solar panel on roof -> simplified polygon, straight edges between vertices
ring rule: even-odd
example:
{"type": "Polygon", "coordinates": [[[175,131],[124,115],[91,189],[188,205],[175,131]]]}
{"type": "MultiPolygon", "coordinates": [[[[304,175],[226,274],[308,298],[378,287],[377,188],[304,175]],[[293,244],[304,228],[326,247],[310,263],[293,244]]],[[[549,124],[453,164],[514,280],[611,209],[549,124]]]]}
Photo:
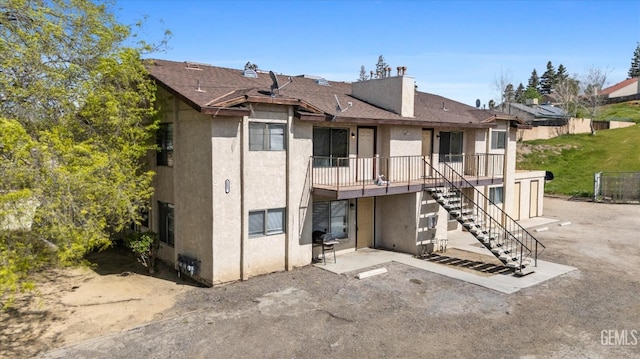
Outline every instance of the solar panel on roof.
{"type": "Polygon", "coordinates": [[[329,86],[329,82],[325,79],[324,78],[320,78],[316,80],[316,83],[319,85],[325,86],[329,86]]]}

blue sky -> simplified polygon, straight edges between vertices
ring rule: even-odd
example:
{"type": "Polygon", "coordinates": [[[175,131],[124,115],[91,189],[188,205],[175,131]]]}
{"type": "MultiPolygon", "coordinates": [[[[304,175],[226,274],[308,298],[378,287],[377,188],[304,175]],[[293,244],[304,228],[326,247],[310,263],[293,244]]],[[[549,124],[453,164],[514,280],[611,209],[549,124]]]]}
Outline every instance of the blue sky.
{"type": "Polygon", "coordinates": [[[242,69],[247,61],[257,64],[260,69],[290,75],[308,74],[324,77],[331,81],[356,81],[363,64],[367,71],[373,70],[380,54],[395,72],[396,66],[407,66],[407,75],[414,77],[420,91],[437,94],[471,105],[479,98],[483,104],[500,97],[494,82],[502,76],[517,86],[521,81],[525,87],[534,67],[540,76],[545,72],[547,62],[551,61],[556,69],[562,63],[570,74],[584,75],[591,67],[608,71],[608,86],[625,79],[640,35],[640,1],[343,1],[208,1],[116,0],[115,12],[121,22],[129,24],[147,17],[141,36],[151,42],[161,39],[164,28],[174,33],[167,51],[151,56],[171,60],[200,62],[218,66],[242,69]]]}

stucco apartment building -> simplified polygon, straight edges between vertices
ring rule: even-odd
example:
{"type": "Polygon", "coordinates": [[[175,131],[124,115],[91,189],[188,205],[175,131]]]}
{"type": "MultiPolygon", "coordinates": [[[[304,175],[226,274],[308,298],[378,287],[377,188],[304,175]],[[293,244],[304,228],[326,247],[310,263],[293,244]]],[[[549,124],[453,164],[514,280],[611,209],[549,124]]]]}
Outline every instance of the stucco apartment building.
{"type": "Polygon", "coordinates": [[[390,69],[380,78],[348,83],[307,76],[286,76],[263,71],[232,69],[194,63],[154,60],[148,67],[158,86],[157,104],[162,124],[158,136],[159,152],[150,155],[151,168],[157,172],[149,228],[159,233],[161,244],[158,256],[201,282],[213,285],[308,265],[320,255],[322,249],[314,239],[335,239],[337,252],[371,247],[420,254],[429,242],[437,250],[437,241],[446,240],[449,231],[466,230],[516,270],[535,264],[538,242],[518,225],[516,220],[542,215],[544,171],[520,172],[515,170],[516,130],[530,127],[516,117],[471,107],[443,97],[418,91],[403,67],[393,76],[390,69]]]}

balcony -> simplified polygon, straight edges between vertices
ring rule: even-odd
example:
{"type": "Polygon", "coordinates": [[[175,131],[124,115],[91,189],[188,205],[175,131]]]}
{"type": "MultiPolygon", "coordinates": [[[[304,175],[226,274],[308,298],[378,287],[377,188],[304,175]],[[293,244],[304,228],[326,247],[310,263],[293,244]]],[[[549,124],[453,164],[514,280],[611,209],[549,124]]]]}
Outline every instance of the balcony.
{"type": "MultiPolygon", "coordinates": [[[[432,166],[426,156],[364,157],[323,157],[313,156],[311,160],[311,170],[312,190],[314,195],[335,199],[344,199],[419,192],[426,186],[432,187],[440,185],[432,174],[432,166]]],[[[478,154],[476,155],[463,155],[447,156],[445,159],[455,170],[464,175],[465,179],[475,185],[497,184],[502,183],[504,155],[478,154]]]]}

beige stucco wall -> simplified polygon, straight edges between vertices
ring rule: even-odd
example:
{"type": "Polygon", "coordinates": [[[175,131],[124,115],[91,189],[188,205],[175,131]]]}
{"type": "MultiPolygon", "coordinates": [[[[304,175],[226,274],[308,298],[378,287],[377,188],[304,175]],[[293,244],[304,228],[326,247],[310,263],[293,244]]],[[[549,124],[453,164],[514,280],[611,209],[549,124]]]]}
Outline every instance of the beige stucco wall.
{"type": "Polygon", "coordinates": [[[211,173],[209,186],[212,192],[212,202],[208,205],[213,208],[212,219],[213,225],[211,229],[211,256],[213,260],[213,284],[217,284],[240,279],[241,267],[241,241],[243,220],[241,207],[242,191],[241,165],[242,143],[240,135],[242,127],[242,117],[215,117],[209,116],[211,127],[208,147],[211,154],[211,173]],[[229,180],[229,193],[226,192],[224,183],[229,180]]]}
{"type": "Polygon", "coordinates": [[[210,118],[192,110],[181,110],[174,126],[174,212],[175,261],[180,254],[200,260],[200,267],[198,275],[207,282],[211,283],[213,279],[212,247],[212,198],[211,181],[212,177],[211,124],[210,118]]]}
{"type": "Polygon", "coordinates": [[[408,193],[408,194],[381,196],[376,199],[375,218],[375,242],[377,247],[393,250],[406,253],[415,253],[416,247],[416,242],[418,215],[416,202],[418,197],[417,193],[408,193]]]}
{"type": "Polygon", "coordinates": [[[352,95],[357,98],[391,111],[400,114],[404,117],[414,117],[415,87],[415,82],[414,78],[407,76],[396,76],[391,77],[352,82],[352,95]]]}
{"type": "Polygon", "coordinates": [[[513,205],[510,211],[506,212],[513,218],[520,218],[520,220],[534,217],[543,216],[544,198],[545,171],[522,171],[518,170],[515,174],[514,178],[516,183],[520,183],[520,193],[514,193],[514,196],[520,196],[520,209],[516,208],[517,199],[513,197],[509,200],[513,205]],[[534,180],[538,182],[538,190],[537,197],[538,201],[537,205],[533,205],[535,209],[534,213],[530,213],[531,205],[531,184],[534,180]],[[519,217],[517,212],[519,209],[519,217]]]}
{"type": "MultiPolygon", "coordinates": [[[[163,106],[167,113],[165,122],[174,122],[174,163],[172,167],[154,166],[158,174],[154,181],[155,193],[153,204],[156,217],[152,221],[153,229],[157,231],[157,200],[174,204],[175,224],[175,248],[162,244],[159,254],[160,258],[172,263],[176,262],[178,254],[184,254],[200,260],[199,280],[213,284],[248,278],[252,276],[306,265],[311,262],[311,242],[310,181],[308,177],[309,158],[312,154],[312,124],[297,121],[294,125],[291,108],[257,105],[251,117],[227,117],[202,115],[164,93],[169,100],[163,106]],[[248,151],[248,126],[251,121],[287,124],[287,151],[248,151]],[[285,234],[253,237],[248,236],[248,215],[249,211],[287,207],[285,234]],[[228,180],[229,192],[224,189],[228,180]]],[[[148,157],[155,164],[155,153],[148,157]]]]}
{"type": "Polygon", "coordinates": [[[389,130],[389,156],[417,156],[421,155],[422,147],[422,130],[420,127],[412,126],[391,126],[389,130]]]}
{"type": "Polygon", "coordinates": [[[313,127],[311,123],[292,119],[292,110],[290,109],[289,115],[288,142],[288,172],[289,176],[288,183],[288,207],[287,238],[286,242],[287,250],[285,265],[287,270],[307,265],[311,262],[312,253],[311,249],[312,243],[312,227],[311,202],[312,204],[310,173],[310,159],[313,153],[313,127]]]}
{"type": "Polygon", "coordinates": [[[531,129],[523,130],[518,130],[518,140],[525,141],[540,139],[547,139],[557,137],[561,135],[568,134],[590,133],[590,120],[583,118],[571,118],[565,126],[538,126],[531,129]]]}
{"type": "Polygon", "coordinates": [[[640,93],[640,81],[636,81],[636,82],[628,85],[609,94],[610,98],[627,96],[632,95],[634,95],[640,93]]]}
{"type": "MultiPolygon", "coordinates": [[[[244,158],[242,162],[243,174],[243,189],[242,200],[244,204],[243,217],[243,223],[248,223],[248,213],[255,210],[282,208],[287,206],[287,151],[249,151],[248,144],[249,122],[262,122],[287,124],[288,120],[287,108],[280,106],[262,106],[254,106],[254,115],[243,123],[245,144],[243,151],[244,158]]],[[[285,233],[275,235],[251,237],[244,233],[244,249],[243,278],[276,271],[285,270],[285,233]]]]}
{"type": "Polygon", "coordinates": [[[633,126],[636,124],[634,122],[616,121],[609,121],[609,129],[623,128],[633,126]]]}
{"type": "MultiPolygon", "coordinates": [[[[560,136],[561,135],[569,134],[590,133],[591,131],[589,119],[581,118],[571,118],[566,126],[540,126],[527,130],[518,130],[518,140],[527,141],[538,139],[548,139],[560,136]]],[[[614,121],[609,121],[609,129],[622,128],[636,125],[632,122],[614,121]]]]}
{"type": "Polygon", "coordinates": [[[418,244],[420,242],[427,243],[432,240],[435,245],[439,239],[447,239],[447,211],[442,207],[430,196],[424,192],[397,195],[383,196],[376,198],[376,221],[375,225],[376,233],[376,247],[412,254],[419,254],[422,249],[418,244]],[[438,215],[438,220],[435,230],[427,227],[428,216],[438,215]]]}

